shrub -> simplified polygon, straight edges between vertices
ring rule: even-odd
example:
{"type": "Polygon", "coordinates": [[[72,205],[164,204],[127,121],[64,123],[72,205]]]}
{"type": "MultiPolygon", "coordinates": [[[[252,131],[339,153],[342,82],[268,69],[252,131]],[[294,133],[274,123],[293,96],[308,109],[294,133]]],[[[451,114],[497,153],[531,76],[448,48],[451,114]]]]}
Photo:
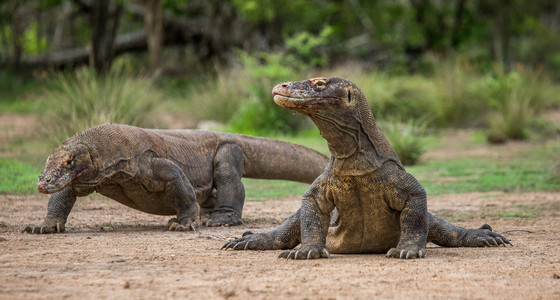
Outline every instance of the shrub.
{"type": "Polygon", "coordinates": [[[535,120],[536,115],[541,112],[546,108],[553,106],[554,92],[556,88],[542,73],[528,70],[518,67],[517,69],[508,73],[503,72],[499,67],[493,76],[487,76],[484,88],[481,89],[481,93],[485,93],[489,100],[489,111],[487,114],[487,140],[492,143],[504,142],[508,139],[524,139],[528,137],[529,133],[529,127],[535,120]]]}
{"type": "Polygon", "coordinates": [[[250,98],[250,91],[247,85],[250,80],[249,76],[244,71],[241,66],[237,65],[230,69],[223,70],[217,73],[215,78],[198,82],[194,87],[193,91],[187,97],[191,104],[191,108],[198,120],[213,120],[225,124],[231,121],[242,104],[250,98]]]}
{"type": "Polygon", "coordinates": [[[417,163],[422,155],[426,150],[426,138],[427,122],[423,121],[410,119],[404,122],[397,118],[391,118],[393,119],[378,123],[380,128],[397,154],[399,158],[404,165],[413,165],[417,163]]]}
{"type": "Polygon", "coordinates": [[[114,71],[102,77],[96,75],[94,69],[82,68],[73,73],[67,74],[57,74],[41,98],[47,108],[44,115],[44,119],[52,141],[56,144],[78,132],[97,125],[109,122],[148,127],[154,125],[150,117],[150,113],[161,98],[149,79],[124,76],[114,71]]]}
{"type": "Polygon", "coordinates": [[[292,134],[297,132],[304,128],[307,123],[305,118],[300,115],[295,115],[288,110],[278,106],[273,101],[271,93],[272,88],[278,83],[298,78],[298,70],[292,66],[296,65],[296,61],[294,57],[284,55],[280,53],[259,53],[261,54],[251,56],[247,54],[241,54],[243,69],[249,75],[250,81],[245,83],[248,89],[248,97],[243,102],[230,123],[231,130],[242,133],[263,135],[270,134],[292,134]]]}

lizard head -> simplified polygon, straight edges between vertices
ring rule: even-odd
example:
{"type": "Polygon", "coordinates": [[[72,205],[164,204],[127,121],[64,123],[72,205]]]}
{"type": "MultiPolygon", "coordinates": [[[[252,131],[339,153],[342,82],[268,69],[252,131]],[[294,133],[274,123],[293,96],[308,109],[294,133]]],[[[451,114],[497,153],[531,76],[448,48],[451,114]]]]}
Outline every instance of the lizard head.
{"type": "Polygon", "coordinates": [[[61,190],[72,183],[78,178],[90,173],[95,169],[88,149],[85,145],[73,143],[67,140],[55,149],[47,159],[44,171],[38,178],[37,187],[40,192],[50,194],[61,190]]]}
{"type": "Polygon", "coordinates": [[[337,77],[329,78],[320,77],[296,82],[287,82],[281,83],[275,86],[272,91],[275,103],[290,110],[311,116],[318,113],[328,114],[329,110],[335,111],[339,115],[345,111],[349,112],[355,110],[356,103],[360,101],[365,101],[365,97],[355,84],[346,79],[337,77]]]}
{"type": "Polygon", "coordinates": [[[331,78],[320,77],[296,82],[287,82],[276,85],[272,91],[275,103],[283,107],[308,116],[318,128],[320,133],[327,141],[331,154],[337,158],[348,158],[355,154],[372,153],[367,159],[371,166],[380,166],[383,161],[390,160],[400,163],[394,151],[383,135],[377,128],[372,112],[365,96],[356,85],[347,79],[335,77],[331,78]]]}

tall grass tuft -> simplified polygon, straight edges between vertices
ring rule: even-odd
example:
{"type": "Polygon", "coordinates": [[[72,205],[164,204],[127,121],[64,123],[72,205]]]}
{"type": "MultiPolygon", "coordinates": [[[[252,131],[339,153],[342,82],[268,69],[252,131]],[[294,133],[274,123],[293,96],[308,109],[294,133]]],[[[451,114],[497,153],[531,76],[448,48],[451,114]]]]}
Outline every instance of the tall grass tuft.
{"type": "Polygon", "coordinates": [[[247,102],[251,94],[248,85],[250,78],[240,65],[235,65],[231,68],[218,71],[216,77],[211,79],[202,81],[194,86],[194,90],[187,97],[193,103],[192,110],[199,120],[213,120],[225,124],[230,122],[243,103],[247,102]]]}
{"type": "Polygon", "coordinates": [[[41,98],[47,108],[44,115],[44,120],[49,132],[52,142],[56,144],[78,132],[94,126],[109,122],[126,124],[147,127],[154,125],[150,118],[150,114],[161,99],[159,92],[154,88],[152,82],[145,78],[136,78],[122,75],[117,72],[111,72],[103,77],[97,76],[93,69],[83,68],[73,73],[59,74],[53,79],[45,93],[41,98]]]}
{"type": "Polygon", "coordinates": [[[528,137],[530,124],[535,120],[536,116],[546,108],[553,106],[555,85],[550,82],[541,72],[528,70],[519,67],[515,70],[507,73],[498,68],[495,75],[486,77],[486,87],[480,90],[489,100],[489,112],[487,115],[487,140],[492,143],[499,143],[504,142],[508,139],[524,139],[528,137]]]}
{"type": "Polygon", "coordinates": [[[426,150],[426,140],[427,122],[411,119],[403,122],[398,118],[392,118],[386,121],[379,122],[379,126],[382,131],[397,154],[399,158],[404,165],[413,165],[417,163],[426,150]]]}

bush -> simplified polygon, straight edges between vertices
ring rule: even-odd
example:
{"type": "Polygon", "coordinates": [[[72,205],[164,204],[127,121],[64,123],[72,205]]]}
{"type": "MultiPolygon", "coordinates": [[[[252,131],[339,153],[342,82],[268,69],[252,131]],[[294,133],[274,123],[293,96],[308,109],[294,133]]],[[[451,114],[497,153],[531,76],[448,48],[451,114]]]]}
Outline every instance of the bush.
{"type": "Polygon", "coordinates": [[[410,119],[404,122],[397,118],[394,118],[387,121],[380,122],[379,126],[382,131],[397,154],[399,158],[404,165],[413,165],[417,163],[426,150],[426,137],[427,122],[410,119]]]}
{"type": "Polygon", "coordinates": [[[295,115],[290,111],[275,104],[271,92],[272,88],[277,84],[285,81],[297,79],[298,70],[295,70],[290,62],[290,57],[279,53],[267,54],[269,53],[262,53],[257,56],[242,55],[244,70],[249,74],[250,82],[246,83],[249,91],[248,98],[242,104],[232,120],[230,124],[231,130],[244,133],[261,135],[276,134],[293,134],[304,128],[307,120],[302,115],[295,115]]]}
{"type": "Polygon", "coordinates": [[[524,139],[528,137],[530,125],[535,122],[536,115],[546,108],[556,105],[553,100],[556,86],[547,79],[542,73],[523,69],[518,67],[516,70],[505,74],[500,67],[494,76],[487,76],[485,86],[479,90],[483,94],[489,99],[489,111],[487,114],[487,140],[492,143],[497,143],[504,142],[508,139],[524,139]]]}
{"type": "Polygon", "coordinates": [[[52,141],[56,144],[78,132],[97,125],[109,122],[126,124],[138,126],[149,127],[154,125],[150,117],[150,113],[161,98],[149,79],[141,78],[133,78],[122,75],[114,71],[102,77],[96,75],[93,69],[84,68],[70,74],[58,73],[49,85],[41,99],[47,107],[44,116],[44,120],[49,131],[52,141]]]}

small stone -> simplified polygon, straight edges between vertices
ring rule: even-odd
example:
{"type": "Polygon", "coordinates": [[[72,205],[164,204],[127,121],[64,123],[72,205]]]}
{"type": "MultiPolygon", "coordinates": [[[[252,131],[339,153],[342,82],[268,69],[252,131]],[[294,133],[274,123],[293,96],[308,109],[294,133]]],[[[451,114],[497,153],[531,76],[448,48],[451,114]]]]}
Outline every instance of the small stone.
{"type": "Polygon", "coordinates": [[[554,273],[552,277],[554,278],[552,279],[560,279],[560,275],[559,275],[555,273],[555,275],[554,273]]]}
{"type": "Polygon", "coordinates": [[[130,284],[129,281],[126,281],[124,284],[123,288],[125,289],[129,289],[130,288],[130,284]]]}

